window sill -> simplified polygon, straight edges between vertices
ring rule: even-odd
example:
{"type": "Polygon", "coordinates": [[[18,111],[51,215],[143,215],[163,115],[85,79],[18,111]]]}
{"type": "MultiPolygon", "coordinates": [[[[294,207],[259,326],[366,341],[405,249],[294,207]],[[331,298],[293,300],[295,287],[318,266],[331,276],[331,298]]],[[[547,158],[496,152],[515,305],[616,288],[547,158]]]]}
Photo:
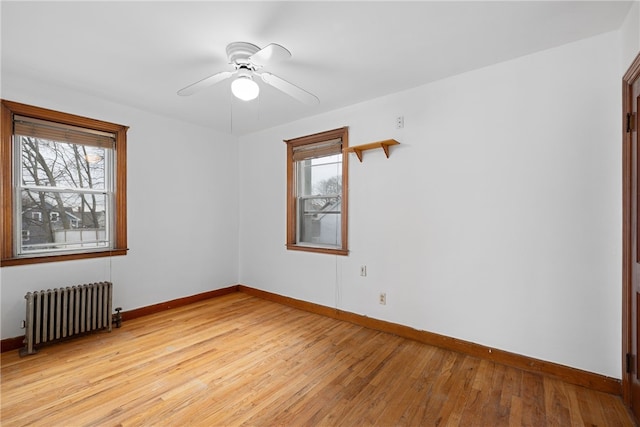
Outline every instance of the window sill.
{"type": "Polygon", "coordinates": [[[73,260],[86,259],[105,257],[126,255],[128,250],[129,249],[112,249],[114,250],[96,252],[68,254],[62,255],[45,256],[1,259],[0,262],[0,267],[4,267],[21,265],[25,265],[73,260]]]}
{"type": "Polygon", "coordinates": [[[291,244],[287,244],[286,246],[288,250],[295,250],[299,251],[321,253],[330,254],[344,256],[348,256],[349,252],[347,249],[336,249],[319,247],[295,245],[291,244]]]}

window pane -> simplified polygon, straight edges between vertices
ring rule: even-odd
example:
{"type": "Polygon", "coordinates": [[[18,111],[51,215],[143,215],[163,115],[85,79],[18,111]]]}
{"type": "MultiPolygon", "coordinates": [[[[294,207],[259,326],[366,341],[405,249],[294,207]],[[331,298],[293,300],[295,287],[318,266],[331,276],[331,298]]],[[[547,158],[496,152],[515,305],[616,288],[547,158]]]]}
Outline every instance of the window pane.
{"type": "Polygon", "coordinates": [[[98,147],[35,138],[31,137],[19,136],[21,144],[22,182],[24,186],[44,186],[70,188],[81,188],[106,189],[105,169],[107,149],[98,147]]]}
{"type": "Polygon", "coordinates": [[[313,165],[315,165],[330,164],[341,163],[342,159],[342,155],[341,154],[337,154],[335,155],[328,156],[317,158],[311,159],[313,165]]]}
{"type": "Polygon", "coordinates": [[[342,193],[342,160],[340,154],[335,156],[329,156],[321,158],[297,162],[298,172],[298,196],[311,195],[336,195],[342,193]]]}
{"type": "Polygon", "coordinates": [[[21,190],[22,253],[44,252],[108,247],[107,232],[108,215],[106,210],[107,200],[107,194],[87,194],[64,192],[49,192],[29,190],[21,190]]]}
{"type": "Polygon", "coordinates": [[[299,198],[299,243],[316,244],[322,245],[337,246],[341,246],[341,197],[308,196],[299,198]]]}

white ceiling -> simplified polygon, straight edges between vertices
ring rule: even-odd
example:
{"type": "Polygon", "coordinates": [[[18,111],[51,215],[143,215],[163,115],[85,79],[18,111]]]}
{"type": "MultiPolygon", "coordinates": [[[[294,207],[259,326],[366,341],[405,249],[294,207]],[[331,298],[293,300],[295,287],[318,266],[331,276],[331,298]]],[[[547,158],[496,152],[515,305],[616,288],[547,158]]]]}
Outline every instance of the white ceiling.
{"type": "Polygon", "coordinates": [[[411,88],[453,75],[620,28],[632,2],[602,1],[519,1],[485,2],[388,1],[254,2],[184,2],[148,1],[126,2],[31,2],[3,0],[1,4],[2,72],[4,76],[17,75],[76,90],[105,99],[230,133],[240,135],[411,88]],[[293,58],[265,69],[315,94],[321,100],[318,106],[306,106],[260,82],[261,93],[257,101],[243,102],[231,97],[228,80],[189,97],[178,97],[177,90],[218,71],[233,70],[226,57],[225,46],[233,41],[245,41],[263,47],[270,43],[279,43],[291,51],[293,58]]]}

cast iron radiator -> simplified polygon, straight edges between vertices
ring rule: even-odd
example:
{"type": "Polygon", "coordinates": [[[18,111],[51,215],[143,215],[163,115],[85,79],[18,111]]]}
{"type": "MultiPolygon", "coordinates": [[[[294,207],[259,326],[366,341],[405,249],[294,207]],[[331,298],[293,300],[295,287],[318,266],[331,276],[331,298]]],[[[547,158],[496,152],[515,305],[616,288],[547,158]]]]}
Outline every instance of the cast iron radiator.
{"type": "Polygon", "coordinates": [[[106,329],[111,333],[112,325],[112,282],[100,282],[89,284],[31,292],[26,293],[26,315],[24,348],[20,350],[20,356],[37,353],[36,347],[40,344],[49,343],[100,330],[106,329]]]}

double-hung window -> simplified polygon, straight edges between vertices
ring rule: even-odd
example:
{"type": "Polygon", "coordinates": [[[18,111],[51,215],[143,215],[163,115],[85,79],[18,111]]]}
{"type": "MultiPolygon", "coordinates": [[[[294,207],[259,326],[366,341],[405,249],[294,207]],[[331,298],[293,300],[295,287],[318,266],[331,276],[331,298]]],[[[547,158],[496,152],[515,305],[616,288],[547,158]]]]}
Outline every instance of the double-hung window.
{"type": "Polygon", "coordinates": [[[2,100],[2,115],[3,125],[9,125],[10,132],[3,126],[2,137],[2,200],[5,205],[2,226],[4,233],[2,244],[2,264],[6,265],[124,254],[126,249],[126,127],[2,100]]]}
{"type": "Polygon", "coordinates": [[[348,129],[345,127],[329,131],[285,141],[287,145],[287,178],[288,184],[287,207],[287,248],[290,249],[348,255],[347,236],[347,160],[342,151],[348,146],[348,129]]]}

